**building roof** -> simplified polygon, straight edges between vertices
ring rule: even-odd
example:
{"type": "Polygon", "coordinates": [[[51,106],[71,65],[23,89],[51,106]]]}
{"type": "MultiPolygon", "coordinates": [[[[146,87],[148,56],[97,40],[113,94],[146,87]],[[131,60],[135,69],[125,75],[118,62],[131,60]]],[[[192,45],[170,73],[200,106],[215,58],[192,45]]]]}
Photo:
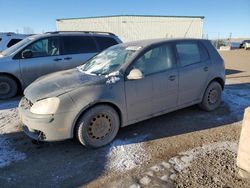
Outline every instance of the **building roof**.
{"type": "Polygon", "coordinates": [[[108,16],[100,16],[86,17],[72,18],[68,18],[56,19],[56,21],[66,20],[81,19],[85,19],[100,18],[118,17],[166,17],[181,18],[198,18],[203,19],[206,17],[202,16],[178,16],[162,15],[112,15],[108,16]]]}

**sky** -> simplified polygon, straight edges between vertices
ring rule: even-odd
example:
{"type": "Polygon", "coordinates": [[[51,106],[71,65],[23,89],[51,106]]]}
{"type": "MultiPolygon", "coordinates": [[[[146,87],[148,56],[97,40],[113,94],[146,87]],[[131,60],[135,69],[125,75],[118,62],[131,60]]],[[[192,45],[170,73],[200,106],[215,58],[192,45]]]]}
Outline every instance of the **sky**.
{"type": "Polygon", "coordinates": [[[0,32],[16,32],[23,33],[30,32],[39,33],[56,30],[56,19],[63,18],[72,18],[98,16],[119,15],[159,15],[182,16],[205,16],[203,31],[205,37],[212,38],[228,38],[231,32],[232,38],[241,37],[250,37],[250,0],[122,0],[55,0],[28,0],[0,0],[0,32]]]}

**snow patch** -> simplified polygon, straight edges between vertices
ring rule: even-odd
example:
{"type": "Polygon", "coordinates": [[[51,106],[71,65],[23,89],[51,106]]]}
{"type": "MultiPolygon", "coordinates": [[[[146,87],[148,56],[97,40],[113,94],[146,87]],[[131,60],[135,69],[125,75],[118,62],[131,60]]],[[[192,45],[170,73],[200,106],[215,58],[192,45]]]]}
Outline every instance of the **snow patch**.
{"type": "Polygon", "coordinates": [[[123,172],[127,170],[130,170],[150,160],[151,156],[145,151],[143,141],[147,138],[146,134],[145,136],[142,136],[131,139],[125,140],[116,140],[111,144],[107,157],[108,161],[106,167],[106,169],[111,170],[118,172],[123,172]]]}
{"type": "Polygon", "coordinates": [[[113,77],[115,76],[111,77],[106,81],[106,84],[114,84],[120,80],[120,78],[118,77],[113,77]]]}
{"type": "Polygon", "coordinates": [[[236,88],[226,88],[223,93],[223,100],[227,105],[228,103],[232,115],[235,115],[239,120],[242,119],[244,111],[244,109],[250,106],[250,88],[247,87],[242,89],[236,88]]]}
{"type": "Polygon", "coordinates": [[[198,158],[203,157],[210,153],[212,153],[215,151],[219,151],[228,150],[234,153],[237,153],[238,148],[238,144],[235,142],[226,141],[224,142],[219,142],[210,144],[195,148],[191,150],[184,152],[179,153],[179,155],[170,159],[169,162],[170,163],[171,163],[176,171],[181,172],[185,172],[185,169],[190,166],[191,166],[193,161],[198,158]]]}
{"type": "Polygon", "coordinates": [[[15,101],[0,103],[0,168],[2,168],[9,165],[13,162],[19,161],[25,159],[26,155],[23,153],[16,151],[13,147],[10,140],[9,140],[7,136],[6,136],[2,134],[17,132],[20,130],[20,124],[17,112],[17,108],[19,101],[17,100],[13,100],[15,101]]]}
{"type": "Polygon", "coordinates": [[[20,160],[24,160],[26,157],[27,156],[23,153],[17,151],[13,148],[12,147],[10,142],[6,137],[1,135],[0,138],[0,168],[2,168],[9,165],[13,162],[20,161],[20,160]]]}

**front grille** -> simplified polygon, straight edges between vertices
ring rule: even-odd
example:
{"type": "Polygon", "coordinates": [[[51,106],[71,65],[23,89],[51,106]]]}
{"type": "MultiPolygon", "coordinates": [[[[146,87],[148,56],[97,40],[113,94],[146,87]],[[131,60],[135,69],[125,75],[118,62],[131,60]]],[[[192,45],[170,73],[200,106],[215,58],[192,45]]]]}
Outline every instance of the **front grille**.
{"type": "Polygon", "coordinates": [[[30,109],[32,106],[34,104],[25,97],[23,97],[21,105],[24,109],[30,109]]]}

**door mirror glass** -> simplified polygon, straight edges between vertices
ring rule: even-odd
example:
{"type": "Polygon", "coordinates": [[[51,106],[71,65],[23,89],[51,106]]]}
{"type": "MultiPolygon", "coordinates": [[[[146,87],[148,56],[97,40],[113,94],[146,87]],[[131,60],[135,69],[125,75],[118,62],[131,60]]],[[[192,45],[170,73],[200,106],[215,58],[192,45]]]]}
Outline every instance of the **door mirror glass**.
{"type": "Polygon", "coordinates": [[[33,56],[33,52],[30,50],[24,50],[22,53],[22,58],[27,59],[28,58],[32,58],[33,56]]]}
{"type": "Polygon", "coordinates": [[[142,79],[144,77],[142,73],[139,69],[137,69],[135,68],[131,70],[127,77],[127,79],[131,80],[135,80],[142,79]]]}

